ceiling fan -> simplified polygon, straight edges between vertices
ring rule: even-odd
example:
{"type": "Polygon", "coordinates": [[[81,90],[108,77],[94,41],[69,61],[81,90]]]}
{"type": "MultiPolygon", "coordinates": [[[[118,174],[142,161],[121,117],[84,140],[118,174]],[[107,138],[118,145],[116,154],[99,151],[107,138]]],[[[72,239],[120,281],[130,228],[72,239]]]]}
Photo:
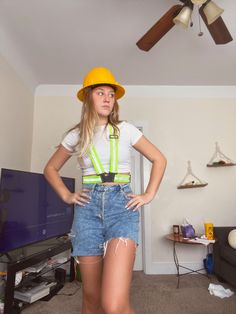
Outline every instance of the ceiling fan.
{"type": "MultiPolygon", "coordinates": [[[[217,45],[221,44],[225,44],[232,41],[232,37],[227,28],[221,16],[224,10],[217,6],[213,1],[209,0],[179,0],[184,4],[177,4],[171,7],[150,29],[140,38],[136,44],[141,50],[148,51],[174,26],[177,24],[179,24],[186,28],[188,27],[191,17],[194,5],[198,5],[199,13],[212,37],[214,41],[217,45]]],[[[200,32],[198,36],[200,36],[204,33],[200,32]]],[[[192,22],[190,24],[192,27],[192,22]]]]}

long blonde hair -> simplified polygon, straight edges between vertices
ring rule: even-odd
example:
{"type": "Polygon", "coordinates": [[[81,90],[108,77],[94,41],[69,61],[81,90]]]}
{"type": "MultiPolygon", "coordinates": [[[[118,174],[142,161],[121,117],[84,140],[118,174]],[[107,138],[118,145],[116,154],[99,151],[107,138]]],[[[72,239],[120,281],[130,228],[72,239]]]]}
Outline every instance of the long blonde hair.
{"type": "MultiPolygon", "coordinates": [[[[78,157],[82,157],[86,155],[90,147],[94,135],[94,131],[96,126],[98,122],[98,115],[94,108],[94,104],[92,94],[93,87],[89,87],[84,90],[84,100],[81,115],[81,119],[79,123],[68,131],[67,133],[73,130],[78,129],[79,134],[79,138],[78,142],[75,147],[78,157]]],[[[119,136],[119,132],[118,123],[120,122],[119,117],[119,106],[117,100],[115,100],[113,109],[111,113],[108,117],[108,123],[112,125],[114,130],[114,134],[119,136]]],[[[113,89],[115,88],[111,86],[113,89]]]]}

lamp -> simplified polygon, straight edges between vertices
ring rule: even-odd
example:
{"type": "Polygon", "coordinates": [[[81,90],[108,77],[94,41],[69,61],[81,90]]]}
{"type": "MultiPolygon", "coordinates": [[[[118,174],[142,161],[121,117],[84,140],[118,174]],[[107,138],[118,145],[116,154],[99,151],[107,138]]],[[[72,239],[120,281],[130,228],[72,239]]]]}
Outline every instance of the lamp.
{"type": "Polygon", "coordinates": [[[191,1],[188,1],[183,7],[179,13],[173,20],[173,21],[176,25],[178,24],[185,28],[187,28],[189,24],[189,20],[190,21],[193,9],[193,3],[192,5],[191,1]]]}
{"type": "Polygon", "coordinates": [[[224,11],[224,10],[214,3],[213,1],[209,0],[207,2],[203,4],[203,11],[206,17],[208,25],[212,24],[213,22],[217,20],[224,11]]]}
{"type": "Polygon", "coordinates": [[[198,6],[198,16],[199,30],[198,37],[203,35],[201,28],[201,21],[200,17],[202,18],[205,24],[213,39],[217,45],[221,44],[225,44],[232,41],[232,37],[222,19],[221,15],[224,11],[224,9],[220,8],[216,3],[211,0],[180,0],[183,4],[182,8],[180,7],[178,15],[174,16],[172,20],[174,24],[178,24],[185,28],[189,27],[188,26],[191,20],[190,26],[193,26],[193,21],[192,23],[191,17],[194,5],[198,6]]]}
{"type": "Polygon", "coordinates": [[[191,0],[192,3],[197,5],[201,5],[207,1],[208,0],[191,0]]]}

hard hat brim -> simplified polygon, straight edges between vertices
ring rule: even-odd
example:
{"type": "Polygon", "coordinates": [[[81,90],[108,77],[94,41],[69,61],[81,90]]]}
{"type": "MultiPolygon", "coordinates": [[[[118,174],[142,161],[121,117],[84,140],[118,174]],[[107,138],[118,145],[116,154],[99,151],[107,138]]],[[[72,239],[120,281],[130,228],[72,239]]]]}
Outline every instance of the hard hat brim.
{"type": "MultiPolygon", "coordinates": [[[[91,86],[101,85],[105,85],[114,86],[115,90],[115,95],[117,100],[124,96],[125,92],[125,90],[119,83],[115,83],[109,84],[106,82],[100,82],[102,83],[98,83],[90,85],[91,86]]],[[[82,103],[84,100],[84,91],[88,86],[84,87],[82,87],[77,93],[77,97],[82,103]]]]}

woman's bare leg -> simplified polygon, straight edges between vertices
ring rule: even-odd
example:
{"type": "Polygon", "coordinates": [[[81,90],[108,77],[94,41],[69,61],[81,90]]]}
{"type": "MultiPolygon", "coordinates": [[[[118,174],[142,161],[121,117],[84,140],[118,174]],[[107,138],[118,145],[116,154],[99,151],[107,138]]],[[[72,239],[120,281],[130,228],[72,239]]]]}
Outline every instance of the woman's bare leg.
{"type": "Polygon", "coordinates": [[[81,274],[82,282],[83,299],[82,304],[82,314],[102,314],[101,305],[101,284],[102,276],[103,260],[102,256],[85,256],[81,257],[78,257],[79,265],[81,274]]]}
{"type": "Polygon", "coordinates": [[[129,298],[133,267],[135,259],[136,245],[134,241],[132,240],[121,238],[116,238],[109,241],[107,247],[106,253],[104,258],[101,297],[102,307],[105,314],[134,314],[134,312],[131,308],[129,298]]]}

